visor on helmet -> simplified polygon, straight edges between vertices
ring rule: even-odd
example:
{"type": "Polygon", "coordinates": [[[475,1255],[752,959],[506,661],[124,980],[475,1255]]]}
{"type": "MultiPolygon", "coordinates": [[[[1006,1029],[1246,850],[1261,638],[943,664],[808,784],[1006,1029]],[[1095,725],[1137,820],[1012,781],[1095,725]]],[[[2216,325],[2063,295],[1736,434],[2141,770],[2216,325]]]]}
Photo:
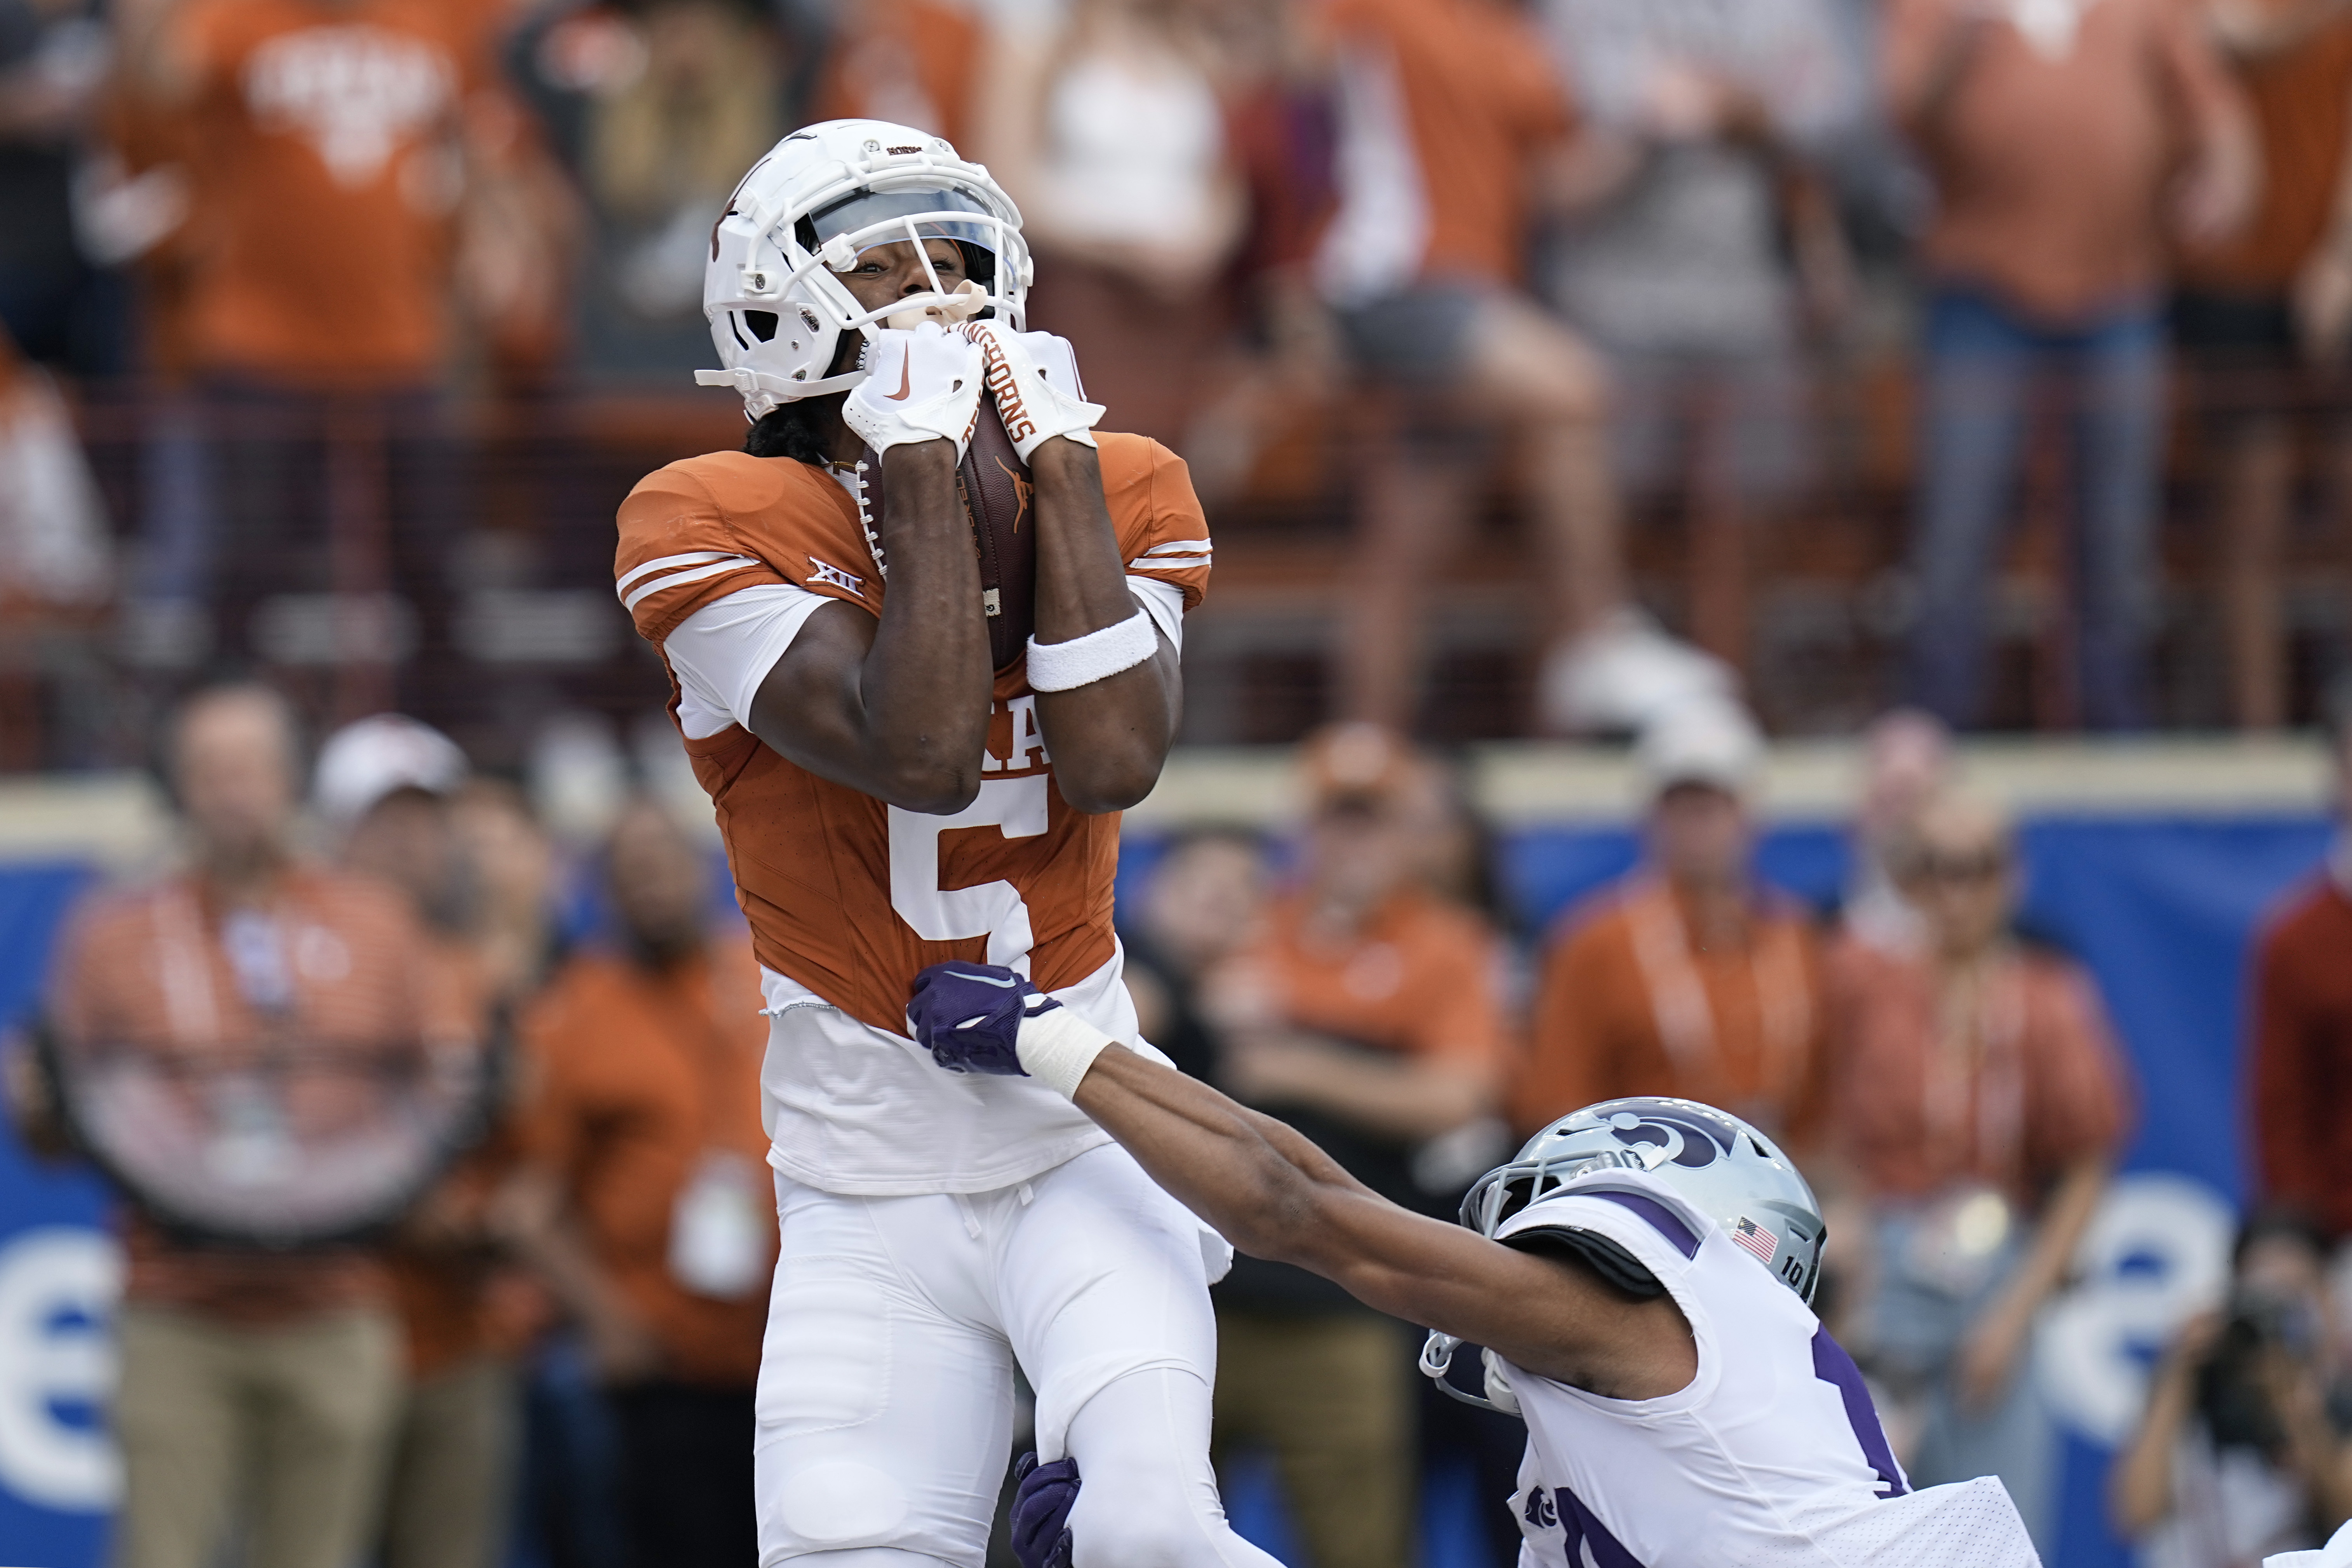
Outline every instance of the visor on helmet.
{"type": "Polygon", "coordinates": [[[850,235],[858,252],[908,239],[908,225],[890,221],[912,219],[916,237],[940,238],[980,247],[994,254],[998,248],[995,218],[977,200],[952,187],[897,189],[879,193],[864,189],[811,214],[803,222],[803,247],[813,253],[836,236],[850,235]],[[956,221],[925,215],[972,214],[982,221],[956,221]]]}

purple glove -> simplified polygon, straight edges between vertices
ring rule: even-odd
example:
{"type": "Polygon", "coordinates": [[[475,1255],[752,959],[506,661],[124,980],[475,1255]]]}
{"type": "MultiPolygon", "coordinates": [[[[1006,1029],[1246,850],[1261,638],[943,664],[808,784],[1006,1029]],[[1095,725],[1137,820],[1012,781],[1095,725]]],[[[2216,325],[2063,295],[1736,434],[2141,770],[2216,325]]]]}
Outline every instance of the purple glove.
{"type": "Polygon", "coordinates": [[[1013,1555],[1024,1568],[1071,1568],[1073,1540],[1067,1522],[1079,1491],[1080,1479],[1075,1459],[1066,1458],[1041,1466],[1034,1451],[1023,1454],[1014,1469],[1016,1489],[1009,1523],[1013,1555]]]}
{"type": "Polygon", "coordinates": [[[938,1065],[950,1071],[1026,1077],[1015,1051],[1022,1019],[1058,1008],[1062,1004],[1039,991],[1029,980],[1006,967],[952,961],[927,967],[917,976],[907,1014],[909,1034],[929,1050],[938,1065]]]}

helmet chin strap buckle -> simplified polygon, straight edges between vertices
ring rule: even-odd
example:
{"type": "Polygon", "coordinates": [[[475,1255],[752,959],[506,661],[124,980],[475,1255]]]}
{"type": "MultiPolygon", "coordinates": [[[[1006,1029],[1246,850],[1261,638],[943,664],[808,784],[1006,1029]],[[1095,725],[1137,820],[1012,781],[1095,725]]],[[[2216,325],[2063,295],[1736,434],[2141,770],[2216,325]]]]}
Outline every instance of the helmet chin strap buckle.
{"type": "Polygon", "coordinates": [[[793,380],[747,365],[725,369],[702,369],[693,373],[697,385],[732,388],[742,397],[754,418],[784,403],[847,391],[867,378],[863,366],[847,373],[814,381],[793,380]]]}
{"type": "Polygon", "coordinates": [[[1433,1381],[1441,1391],[1459,1402],[1501,1415],[1520,1418],[1521,1412],[1480,1395],[1471,1394],[1454,1384],[1447,1376],[1454,1352],[1463,1342],[1459,1337],[1431,1330],[1424,1342],[1418,1363],[1420,1372],[1433,1381]]]}

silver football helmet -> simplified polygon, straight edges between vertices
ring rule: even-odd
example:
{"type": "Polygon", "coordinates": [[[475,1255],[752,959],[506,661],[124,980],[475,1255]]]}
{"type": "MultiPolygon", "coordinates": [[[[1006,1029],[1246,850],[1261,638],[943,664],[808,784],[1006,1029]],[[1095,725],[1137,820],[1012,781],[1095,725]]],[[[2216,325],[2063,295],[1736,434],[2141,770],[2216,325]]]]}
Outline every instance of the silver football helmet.
{"type": "MultiPolygon", "coordinates": [[[[932,272],[932,292],[867,310],[840,279],[865,249],[901,242],[949,238],[966,249],[987,311],[1016,331],[1024,329],[1023,307],[1034,271],[1016,206],[982,165],[967,163],[943,138],[879,120],[844,120],[806,126],[784,138],[743,177],[714,227],[705,279],[704,308],[723,369],[696,373],[698,384],[735,386],[754,420],[784,402],[847,390],[865,377],[863,367],[831,374],[843,332],[868,333],[887,317],[929,305],[950,305],[932,272]]],[[[970,300],[958,300],[953,313],[971,314],[970,300]]]]}
{"type": "MultiPolygon", "coordinates": [[[[1748,1122],[1699,1101],[1661,1097],[1636,1097],[1600,1102],[1563,1116],[1531,1137],[1514,1160],[1483,1175],[1465,1195],[1459,1215],[1464,1225],[1492,1239],[1509,1218],[1582,1178],[1614,1168],[1644,1172],[1668,1184],[1810,1305],[1818,1283],[1826,1229],[1811,1188],[1780,1148],[1748,1122]]],[[[1512,1402],[1481,1400],[1461,1391],[1444,1379],[1459,1339],[1433,1331],[1422,1351],[1421,1369],[1456,1398],[1513,1414],[1512,1402]]],[[[1492,1353],[1486,1358],[1489,1394],[1499,1392],[1492,1353]]]]}

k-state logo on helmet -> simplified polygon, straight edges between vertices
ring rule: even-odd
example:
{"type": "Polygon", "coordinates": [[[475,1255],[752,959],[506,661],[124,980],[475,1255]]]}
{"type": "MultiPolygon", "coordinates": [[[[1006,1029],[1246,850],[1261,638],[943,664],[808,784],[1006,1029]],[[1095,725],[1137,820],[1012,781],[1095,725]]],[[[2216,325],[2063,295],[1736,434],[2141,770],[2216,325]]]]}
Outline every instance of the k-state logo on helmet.
{"type": "Polygon", "coordinates": [[[1689,1168],[1701,1168],[1731,1152],[1738,1130],[1727,1121],[1716,1124],[1694,1111],[1675,1113],[1654,1111],[1643,1116],[1620,1111],[1610,1119],[1614,1138],[1628,1145],[1644,1144],[1665,1149],[1674,1163],[1689,1168]]]}

